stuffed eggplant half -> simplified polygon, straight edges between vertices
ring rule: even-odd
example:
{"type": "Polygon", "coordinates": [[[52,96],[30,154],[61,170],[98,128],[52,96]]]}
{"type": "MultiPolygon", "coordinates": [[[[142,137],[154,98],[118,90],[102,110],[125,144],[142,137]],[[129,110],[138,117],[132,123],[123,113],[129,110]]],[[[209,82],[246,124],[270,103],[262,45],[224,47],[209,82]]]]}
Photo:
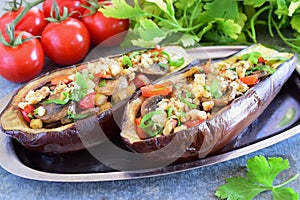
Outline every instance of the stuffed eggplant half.
{"type": "Polygon", "coordinates": [[[113,132],[119,130],[116,125],[109,116],[112,112],[113,107],[134,93],[136,89],[150,83],[150,77],[160,77],[178,70],[184,66],[188,59],[176,53],[177,47],[168,47],[162,48],[158,47],[154,49],[138,50],[122,55],[102,58],[94,61],[73,66],[48,73],[26,84],[25,86],[18,90],[2,113],[1,118],[0,125],[3,132],[16,139],[26,147],[46,153],[64,153],[79,150],[85,148],[81,141],[82,136],[89,138],[93,141],[93,135],[88,133],[79,133],[78,128],[75,122],[83,122],[88,130],[91,125],[91,116],[93,116],[94,122],[113,132]]]}
{"type": "Polygon", "coordinates": [[[288,53],[281,53],[258,44],[250,47],[224,60],[211,62],[193,67],[175,75],[151,85],[144,86],[134,95],[125,108],[121,134],[122,139],[131,150],[140,153],[152,153],[149,158],[153,159],[154,152],[159,151],[157,160],[188,160],[201,158],[218,151],[235,138],[263,112],[280,90],[295,68],[297,61],[296,55],[288,53]]]}

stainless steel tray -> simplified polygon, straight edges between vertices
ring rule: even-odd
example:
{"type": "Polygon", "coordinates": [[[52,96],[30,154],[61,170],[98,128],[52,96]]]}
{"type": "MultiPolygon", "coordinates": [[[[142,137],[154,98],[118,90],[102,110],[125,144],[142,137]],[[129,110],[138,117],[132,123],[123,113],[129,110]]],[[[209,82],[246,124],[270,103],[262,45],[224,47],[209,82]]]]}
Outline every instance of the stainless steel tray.
{"type": "MultiPolygon", "coordinates": [[[[300,81],[299,74],[295,72],[269,107],[265,110],[263,114],[241,133],[239,137],[228,145],[219,153],[203,159],[170,165],[160,169],[156,169],[133,171],[127,172],[114,170],[107,167],[98,161],[86,151],[63,155],[45,155],[25,149],[20,144],[1,133],[0,136],[0,165],[9,172],[18,176],[30,179],[45,181],[70,182],[85,182],[132,179],[163,175],[198,168],[205,166],[223,162],[264,148],[277,143],[300,133],[300,81]]],[[[189,50],[189,53],[194,57],[199,57],[203,59],[225,57],[245,47],[243,46],[218,46],[214,47],[205,47],[189,50]]],[[[0,112],[5,106],[12,95],[11,93],[0,101],[0,112]]]]}

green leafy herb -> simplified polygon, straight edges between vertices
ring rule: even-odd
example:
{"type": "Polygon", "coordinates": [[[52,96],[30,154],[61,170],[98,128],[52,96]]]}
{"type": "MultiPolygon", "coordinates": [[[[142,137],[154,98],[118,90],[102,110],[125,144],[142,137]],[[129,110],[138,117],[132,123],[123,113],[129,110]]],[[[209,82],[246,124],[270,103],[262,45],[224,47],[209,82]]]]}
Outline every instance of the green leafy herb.
{"type": "Polygon", "coordinates": [[[163,130],[163,126],[161,124],[153,122],[151,119],[154,115],[158,115],[163,113],[165,111],[157,110],[155,111],[150,112],[145,115],[144,115],[142,119],[139,127],[144,131],[150,136],[153,137],[155,136],[163,130]]]}
{"type": "Polygon", "coordinates": [[[258,65],[260,66],[253,67],[246,71],[245,75],[247,76],[251,74],[256,71],[261,71],[261,70],[265,71],[269,74],[271,74],[275,73],[276,69],[266,65],[258,65]]]}
{"type": "Polygon", "coordinates": [[[38,115],[40,107],[39,107],[35,109],[34,110],[34,115],[38,115]]]}
{"type": "Polygon", "coordinates": [[[297,193],[291,188],[284,187],[284,186],[297,178],[298,174],[293,177],[287,181],[279,185],[274,186],[273,183],[277,175],[281,172],[289,168],[289,163],[287,159],[277,158],[275,157],[266,159],[264,156],[256,156],[247,161],[247,173],[246,177],[242,177],[226,178],[226,184],[220,186],[217,190],[215,194],[218,197],[222,199],[234,200],[238,199],[245,200],[251,200],[262,192],[270,190],[273,194],[273,198],[277,200],[287,200],[285,199],[294,200],[298,200],[299,194],[297,193]]]}
{"type": "Polygon", "coordinates": [[[132,61],[131,60],[129,56],[125,55],[122,57],[122,65],[124,66],[133,67],[132,61]]]}
{"type": "Polygon", "coordinates": [[[241,18],[238,10],[238,2],[229,0],[214,1],[210,4],[206,3],[203,1],[195,1],[195,0],[187,2],[183,0],[176,1],[168,0],[147,0],[140,4],[138,0],[134,0],[133,5],[126,2],[126,0],[112,0],[113,6],[105,6],[99,10],[107,17],[111,17],[123,19],[128,18],[131,20],[131,24],[133,28],[128,37],[133,45],[137,46],[150,47],[162,42],[181,44],[184,46],[191,46],[200,40],[203,36],[207,36],[211,34],[212,24],[214,24],[215,28],[220,34],[217,39],[219,39],[221,34],[223,40],[233,39],[238,37],[237,34],[241,33],[242,27],[235,21],[231,19],[233,17],[238,20],[241,18]],[[215,14],[211,17],[211,13],[215,14]],[[213,4],[219,4],[216,6],[213,4]]]}
{"type": "Polygon", "coordinates": [[[67,118],[76,120],[85,118],[89,116],[88,114],[75,114],[70,111],[67,111],[67,118]]]}
{"type": "Polygon", "coordinates": [[[63,99],[49,99],[44,101],[45,104],[49,104],[53,103],[61,105],[65,105],[66,104],[71,100],[70,95],[68,92],[62,92],[62,94],[63,94],[65,98],[63,99]]]}
{"type": "Polygon", "coordinates": [[[222,97],[222,92],[220,90],[220,85],[218,80],[216,79],[214,79],[211,84],[210,87],[206,86],[207,89],[209,89],[207,90],[211,92],[213,97],[215,98],[219,98],[222,97]]]}
{"type": "Polygon", "coordinates": [[[34,118],[31,113],[27,113],[29,114],[27,116],[31,119],[33,119],[34,118]]]}
{"type": "Polygon", "coordinates": [[[72,91],[71,98],[72,100],[76,101],[80,101],[81,99],[87,95],[88,86],[87,82],[82,74],[78,72],[76,72],[75,77],[76,83],[75,81],[76,85],[76,88],[72,91]]]}
{"type": "Polygon", "coordinates": [[[180,101],[187,105],[188,107],[193,109],[197,108],[197,105],[192,103],[188,101],[179,93],[177,95],[180,101]]]}
{"type": "Polygon", "coordinates": [[[103,79],[99,82],[98,86],[101,87],[105,87],[106,85],[106,81],[107,80],[103,79]]]}
{"type": "Polygon", "coordinates": [[[173,112],[173,108],[172,107],[168,107],[167,112],[167,116],[170,117],[171,117],[173,112]]]}
{"type": "Polygon", "coordinates": [[[277,62],[284,62],[288,60],[288,58],[277,56],[276,57],[272,57],[268,58],[270,57],[265,57],[266,61],[267,60],[266,64],[269,65],[270,65],[277,62]]]}
{"type": "Polygon", "coordinates": [[[242,56],[242,60],[247,61],[245,60],[249,60],[252,64],[258,64],[258,59],[263,56],[262,55],[260,52],[250,52],[252,53],[243,54],[242,56]]]}
{"type": "Polygon", "coordinates": [[[163,51],[161,52],[163,56],[164,55],[167,56],[169,65],[175,67],[179,67],[183,65],[184,63],[184,57],[179,58],[181,59],[176,60],[172,60],[171,57],[167,52],[163,51]]]}

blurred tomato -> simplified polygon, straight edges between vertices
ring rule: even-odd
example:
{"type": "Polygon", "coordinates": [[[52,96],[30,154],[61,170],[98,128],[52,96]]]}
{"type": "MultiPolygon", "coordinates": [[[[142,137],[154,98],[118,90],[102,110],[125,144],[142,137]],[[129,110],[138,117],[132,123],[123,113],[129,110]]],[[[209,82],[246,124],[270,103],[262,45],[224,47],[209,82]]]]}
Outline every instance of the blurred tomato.
{"type": "Polygon", "coordinates": [[[70,65],[78,62],[82,60],[88,52],[90,44],[90,37],[87,29],[83,23],[77,19],[73,18],[68,18],[60,22],[51,22],[47,25],[42,34],[41,41],[44,50],[47,56],[53,61],[58,64],[63,65],[70,65]]]}
{"type": "MultiPolygon", "coordinates": [[[[63,13],[63,9],[65,6],[68,10],[68,13],[75,12],[71,16],[75,18],[78,18],[84,13],[85,9],[85,8],[81,6],[81,4],[85,5],[89,5],[88,4],[86,0],[56,0],[58,6],[60,10],[60,14],[62,15],[63,13]]],[[[52,15],[50,15],[53,2],[52,0],[46,0],[42,5],[44,13],[44,14],[46,17],[50,17],[52,15]]],[[[55,12],[52,13],[55,14],[55,12]]],[[[55,17],[55,15],[52,16],[55,17]]]]}
{"type": "MultiPolygon", "coordinates": [[[[0,43],[0,75],[6,79],[10,81],[19,83],[28,81],[36,77],[41,71],[43,67],[44,63],[44,52],[40,43],[38,39],[33,38],[19,45],[11,47],[12,46],[6,46],[0,43]]],[[[33,36],[30,33],[24,32],[22,39],[28,38],[33,36]]],[[[20,34],[20,32],[15,32],[16,36],[20,34]]]]}
{"type": "MultiPolygon", "coordinates": [[[[19,22],[16,26],[14,30],[21,31],[25,31],[30,33],[36,36],[40,36],[43,30],[48,23],[45,19],[44,13],[39,9],[33,6],[19,22]]],[[[24,7],[21,7],[19,10],[15,11],[10,11],[3,14],[0,19],[0,31],[5,34],[6,26],[6,25],[16,18],[18,14],[22,11],[24,7]]]]}
{"type": "Polygon", "coordinates": [[[129,19],[123,19],[109,18],[105,17],[102,13],[98,11],[91,15],[88,14],[90,14],[90,10],[86,10],[81,20],[84,23],[88,30],[90,34],[92,43],[96,45],[100,44],[104,46],[114,46],[120,44],[125,37],[129,28],[130,22],[129,24],[129,19]]]}

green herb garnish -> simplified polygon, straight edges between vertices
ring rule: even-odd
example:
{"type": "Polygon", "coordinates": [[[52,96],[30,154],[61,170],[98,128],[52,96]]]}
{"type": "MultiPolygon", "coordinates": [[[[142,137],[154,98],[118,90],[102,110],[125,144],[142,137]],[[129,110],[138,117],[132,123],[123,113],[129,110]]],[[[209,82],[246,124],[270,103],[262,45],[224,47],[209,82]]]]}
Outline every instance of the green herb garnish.
{"type": "Polygon", "coordinates": [[[139,126],[142,130],[146,132],[149,136],[153,137],[160,133],[163,129],[163,126],[161,124],[157,123],[156,123],[151,120],[152,116],[160,114],[161,114],[165,111],[158,110],[156,111],[154,111],[150,112],[143,116],[143,117],[139,126]]]}
{"type": "Polygon", "coordinates": [[[99,82],[98,86],[101,87],[105,87],[106,85],[106,81],[107,80],[103,79],[99,82]]]}
{"type": "Polygon", "coordinates": [[[62,92],[62,93],[65,97],[65,98],[61,100],[62,99],[49,99],[44,101],[45,104],[49,104],[53,103],[61,105],[65,105],[66,104],[71,100],[70,95],[68,92],[62,92]]]}
{"type": "Polygon", "coordinates": [[[167,56],[168,61],[169,65],[178,68],[176,67],[181,67],[184,63],[184,57],[180,57],[182,58],[176,60],[172,60],[170,55],[166,52],[165,51],[161,51],[161,54],[167,56]]]}
{"type": "Polygon", "coordinates": [[[71,99],[75,101],[79,101],[84,97],[87,95],[88,88],[88,84],[86,80],[85,80],[83,75],[81,73],[77,72],[76,73],[75,77],[76,79],[76,84],[78,87],[73,90],[71,95],[71,99]]]}
{"type": "Polygon", "coordinates": [[[89,116],[88,114],[75,114],[70,111],[67,111],[67,118],[76,120],[85,118],[89,116]]]}
{"type": "Polygon", "coordinates": [[[218,98],[222,97],[222,92],[220,90],[220,85],[218,80],[216,79],[214,79],[211,84],[209,88],[207,85],[206,89],[208,89],[208,92],[209,90],[214,98],[218,98]]]}
{"type": "Polygon", "coordinates": [[[243,54],[242,56],[242,60],[246,61],[248,60],[253,64],[258,64],[258,59],[263,56],[262,55],[260,52],[250,52],[252,53],[243,54]]]}
{"type": "Polygon", "coordinates": [[[226,179],[226,184],[220,186],[217,190],[215,194],[218,197],[222,199],[235,200],[239,199],[244,200],[250,200],[265,191],[272,191],[273,199],[278,200],[299,200],[299,194],[295,192],[292,188],[284,187],[286,185],[297,178],[299,174],[297,174],[285,182],[281,184],[274,186],[273,184],[276,177],[279,173],[289,168],[289,160],[276,157],[272,157],[267,159],[263,156],[256,156],[247,161],[247,172],[246,177],[235,177],[226,179]]]}
{"type": "Polygon", "coordinates": [[[180,101],[187,105],[188,107],[193,109],[197,108],[197,105],[192,103],[188,101],[179,93],[177,94],[179,95],[177,95],[180,101]]]}
{"type": "Polygon", "coordinates": [[[124,66],[133,67],[133,65],[131,59],[130,60],[129,56],[125,55],[122,57],[122,65],[124,66]]]}
{"type": "Polygon", "coordinates": [[[271,74],[275,73],[276,69],[273,68],[269,66],[265,65],[258,65],[260,66],[253,67],[246,71],[245,75],[247,76],[251,74],[256,71],[261,71],[261,70],[265,71],[269,74],[271,74]]]}

